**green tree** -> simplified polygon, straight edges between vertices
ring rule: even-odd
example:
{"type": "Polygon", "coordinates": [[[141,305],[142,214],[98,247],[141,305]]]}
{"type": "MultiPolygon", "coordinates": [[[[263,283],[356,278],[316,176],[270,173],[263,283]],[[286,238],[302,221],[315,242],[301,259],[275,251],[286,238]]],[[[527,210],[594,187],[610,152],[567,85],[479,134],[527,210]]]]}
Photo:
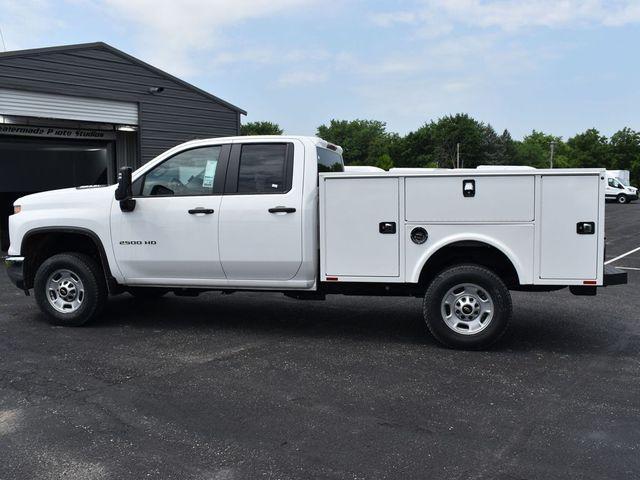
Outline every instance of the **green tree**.
{"type": "Polygon", "coordinates": [[[515,160],[513,163],[517,165],[531,166],[537,168],[549,168],[550,162],[550,152],[551,142],[555,142],[554,151],[554,167],[566,168],[570,166],[570,162],[568,156],[568,149],[561,137],[550,135],[533,129],[532,133],[524,137],[521,142],[515,142],[515,160]]]}
{"type": "Polygon", "coordinates": [[[618,170],[630,170],[631,184],[640,185],[640,133],[628,128],[624,128],[613,134],[610,140],[610,162],[608,168],[618,170]]]}
{"type": "Polygon", "coordinates": [[[432,122],[434,148],[432,160],[436,161],[440,167],[451,168],[456,167],[457,149],[457,144],[460,143],[460,152],[461,164],[468,168],[473,168],[479,165],[490,161],[489,153],[495,139],[488,139],[486,134],[490,131],[494,133],[493,129],[465,114],[441,117],[437,122],[432,122]]]}
{"type": "Polygon", "coordinates": [[[499,164],[504,165],[512,165],[516,163],[517,159],[517,143],[513,139],[509,131],[506,128],[500,136],[499,141],[499,146],[501,158],[499,164]]]}
{"type": "Polygon", "coordinates": [[[386,123],[374,120],[363,120],[359,119],[350,121],[333,119],[328,125],[321,125],[317,131],[317,135],[325,140],[343,147],[345,163],[349,165],[376,165],[381,156],[389,153],[389,146],[392,136],[386,132],[386,123]]]}
{"type": "Polygon", "coordinates": [[[434,148],[433,127],[432,123],[427,123],[414,132],[410,132],[404,137],[397,139],[395,144],[391,150],[391,155],[397,166],[402,167],[416,168],[434,164],[434,148]]]}
{"type": "Polygon", "coordinates": [[[478,159],[481,163],[479,164],[498,165],[506,165],[505,150],[501,138],[495,131],[491,125],[488,124],[482,128],[482,139],[481,150],[478,154],[478,159]]]}
{"type": "Polygon", "coordinates": [[[394,167],[394,163],[391,158],[391,156],[387,153],[383,153],[380,157],[376,163],[375,167],[376,166],[382,169],[387,171],[394,167]]]}
{"type": "Polygon", "coordinates": [[[250,122],[241,126],[241,136],[260,135],[282,135],[283,131],[278,124],[272,122],[266,121],[259,121],[255,122],[250,122]]]}
{"type": "Polygon", "coordinates": [[[598,130],[592,128],[567,140],[567,147],[569,147],[569,153],[570,163],[579,168],[602,167],[607,167],[610,163],[610,146],[606,137],[600,134],[598,130]]]}

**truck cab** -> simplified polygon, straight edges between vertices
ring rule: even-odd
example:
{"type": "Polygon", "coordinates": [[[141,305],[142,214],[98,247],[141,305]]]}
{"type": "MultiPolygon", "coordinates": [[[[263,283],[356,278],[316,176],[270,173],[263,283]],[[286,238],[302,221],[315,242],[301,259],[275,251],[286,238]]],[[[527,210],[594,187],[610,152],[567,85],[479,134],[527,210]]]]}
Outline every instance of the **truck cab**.
{"type": "Polygon", "coordinates": [[[10,249],[4,261],[13,283],[27,293],[33,290],[38,305],[56,325],[82,325],[99,315],[110,295],[128,293],[138,297],[159,297],[169,292],[179,295],[195,295],[208,290],[226,291],[249,290],[278,291],[299,299],[322,299],[328,294],[411,296],[423,298],[425,322],[433,335],[446,346],[461,348],[485,348],[503,335],[511,316],[510,290],[552,291],[569,286],[574,294],[592,295],[597,287],[626,282],[626,274],[604,269],[604,170],[444,170],[400,169],[388,172],[364,169],[345,171],[341,148],[316,137],[286,136],[260,136],[195,140],[172,148],[134,172],[126,168],[121,171],[117,185],[80,187],[29,195],[14,202],[15,214],[10,217],[10,249]],[[562,201],[568,184],[573,192],[570,203],[562,201]]]}

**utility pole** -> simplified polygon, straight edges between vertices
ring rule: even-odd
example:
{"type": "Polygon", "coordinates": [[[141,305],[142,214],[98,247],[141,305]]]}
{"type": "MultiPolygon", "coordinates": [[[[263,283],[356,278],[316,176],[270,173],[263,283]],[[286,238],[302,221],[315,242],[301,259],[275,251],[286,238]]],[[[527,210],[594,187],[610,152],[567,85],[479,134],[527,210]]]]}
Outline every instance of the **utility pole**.
{"type": "Polygon", "coordinates": [[[550,144],[550,168],[553,169],[553,168],[554,148],[556,144],[556,142],[555,141],[551,141],[550,144]]]}
{"type": "Polygon", "coordinates": [[[456,147],[457,151],[456,156],[456,168],[460,169],[460,143],[457,143],[456,147]]]}

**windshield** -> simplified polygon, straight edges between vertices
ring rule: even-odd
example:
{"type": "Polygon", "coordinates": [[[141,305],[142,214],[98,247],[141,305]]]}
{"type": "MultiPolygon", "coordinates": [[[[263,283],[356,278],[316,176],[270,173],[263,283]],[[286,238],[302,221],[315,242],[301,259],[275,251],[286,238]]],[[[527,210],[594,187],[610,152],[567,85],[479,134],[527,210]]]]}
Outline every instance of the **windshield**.
{"type": "Polygon", "coordinates": [[[318,171],[319,173],[326,172],[344,172],[344,163],[341,155],[335,151],[321,147],[317,147],[317,153],[318,171]]]}
{"type": "Polygon", "coordinates": [[[621,186],[625,187],[627,186],[624,181],[617,177],[615,177],[615,179],[621,186]]]}

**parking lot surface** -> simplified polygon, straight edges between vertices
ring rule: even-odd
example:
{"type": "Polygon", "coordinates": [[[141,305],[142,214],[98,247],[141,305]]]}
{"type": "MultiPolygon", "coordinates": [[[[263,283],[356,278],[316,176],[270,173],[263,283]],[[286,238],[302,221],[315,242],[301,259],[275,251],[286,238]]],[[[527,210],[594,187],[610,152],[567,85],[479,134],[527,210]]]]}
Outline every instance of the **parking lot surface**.
{"type": "MultiPolygon", "coordinates": [[[[451,351],[438,346],[421,323],[420,299],[331,297],[325,302],[296,301],[277,294],[239,293],[231,295],[208,293],[196,298],[169,297],[144,303],[125,294],[112,299],[102,320],[83,328],[50,327],[31,299],[26,297],[0,275],[0,479],[126,479],[133,478],[220,479],[268,478],[591,479],[640,478],[640,269],[640,251],[612,263],[629,269],[629,285],[601,289],[596,297],[575,297],[566,290],[552,293],[514,293],[514,319],[510,331],[493,350],[484,352],[451,351]]],[[[607,259],[613,259],[640,246],[640,202],[629,205],[607,204],[607,259]]]]}

